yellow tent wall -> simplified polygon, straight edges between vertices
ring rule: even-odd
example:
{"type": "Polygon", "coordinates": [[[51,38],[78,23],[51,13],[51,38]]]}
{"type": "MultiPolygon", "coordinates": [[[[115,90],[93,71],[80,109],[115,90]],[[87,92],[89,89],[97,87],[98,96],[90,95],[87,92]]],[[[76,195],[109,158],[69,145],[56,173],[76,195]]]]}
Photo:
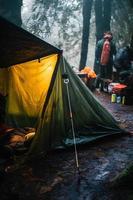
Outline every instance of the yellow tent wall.
{"type": "Polygon", "coordinates": [[[54,54],[43,58],[20,64],[15,65],[5,69],[0,69],[0,77],[2,77],[1,81],[0,82],[0,92],[5,95],[7,95],[6,112],[6,123],[17,127],[30,126],[35,127],[38,118],[41,113],[46,97],[51,80],[58,58],[58,54],[54,54]]]}

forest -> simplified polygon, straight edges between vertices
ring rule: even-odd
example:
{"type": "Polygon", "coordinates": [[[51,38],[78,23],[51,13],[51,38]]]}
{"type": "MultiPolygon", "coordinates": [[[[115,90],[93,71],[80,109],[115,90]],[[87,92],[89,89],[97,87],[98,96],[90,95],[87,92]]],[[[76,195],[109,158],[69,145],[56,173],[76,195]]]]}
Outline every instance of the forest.
{"type": "Polygon", "coordinates": [[[133,17],[132,13],[133,9],[132,1],[129,0],[125,1],[119,0],[121,1],[99,0],[89,0],[77,1],[75,0],[68,3],[62,0],[52,1],[38,1],[33,3],[31,10],[31,15],[24,19],[24,23],[25,27],[33,33],[44,38],[48,38],[50,42],[63,50],[66,57],[71,64],[81,69],[85,66],[88,65],[93,67],[95,52],[95,45],[98,40],[103,36],[104,31],[110,30],[113,32],[114,38],[118,48],[127,45],[131,42],[133,22],[133,17]],[[54,36],[52,34],[54,31],[54,36]]]}
{"type": "Polygon", "coordinates": [[[117,48],[125,46],[130,44],[133,30],[133,4],[132,0],[125,0],[127,1],[119,0],[120,1],[114,0],[74,0],[67,2],[64,0],[15,0],[11,3],[7,0],[0,0],[1,9],[0,12],[12,21],[20,26],[24,27],[26,29],[37,36],[49,42],[54,45],[63,50],[65,56],[69,63],[77,68],[82,69],[85,65],[89,66],[94,67],[95,47],[96,43],[102,36],[105,31],[110,30],[112,31],[117,48]],[[4,8],[6,11],[5,13],[4,8]]]}

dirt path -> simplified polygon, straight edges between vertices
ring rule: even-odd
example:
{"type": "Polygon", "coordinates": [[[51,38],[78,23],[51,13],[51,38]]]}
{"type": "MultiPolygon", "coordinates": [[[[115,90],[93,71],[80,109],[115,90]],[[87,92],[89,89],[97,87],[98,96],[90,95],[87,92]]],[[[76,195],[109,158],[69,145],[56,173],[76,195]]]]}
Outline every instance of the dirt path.
{"type": "MultiPolygon", "coordinates": [[[[1,194],[1,200],[13,199],[24,200],[92,200],[128,200],[130,197],[130,191],[126,188],[121,189],[117,191],[110,190],[109,185],[112,179],[133,160],[133,153],[132,149],[133,143],[133,139],[132,135],[126,135],[128,136],[119,137],[92,145],[88,147],[78,148],[79,163],[80,165],[79,174],[75,166],[74,154],[74,150],[64,151],[60,151],[52,153],[45,158],[38,159],[33,163],[29,163],[29,165],[23,168],[8,174],[4,180],[0,190],[1,194]]],[[[123,106],[119,104],[114,104],[110,103],[110,95],[104,94],[98,96],[98,97],[102,103],[127,130],[133,131],[133,106],[123,106]]]]}

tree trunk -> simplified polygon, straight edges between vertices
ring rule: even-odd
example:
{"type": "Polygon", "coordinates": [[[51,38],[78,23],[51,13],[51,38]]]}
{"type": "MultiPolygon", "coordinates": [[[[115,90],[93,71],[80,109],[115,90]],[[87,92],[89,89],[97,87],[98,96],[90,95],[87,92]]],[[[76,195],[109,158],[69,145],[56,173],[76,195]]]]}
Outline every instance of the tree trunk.
{"type": "MultiPolygon", "coordinates": [[[[107,31],[110,31],[110,27],[111,15],[111,8],[112,4],[111,2],[113,1],[109,0],[95,0],[95,9],[96,25],[96,44],[97,42],[97,41],[101,39],[103,37],[103,33],[107,31]]],[[[99,72],[99,64],[96,63],[96,59],[94,62],[94,70],[96,73],[97,75],[99,72]]]]}
{"type": "Polygon", "coordinates": [[[132,8],[133,8],[133,1],[131,0],[129,0],[129,2],[132,8]]]}
{"type": "Polygon", "coordinates": [[[105,31],[109,31],[110,29],[111,13],[111,4],[112,6],[111,2],[113,1],[107,0],[95,0],[95,9],[96,25],[96,42],[102,38],[103,34],[105,31]]]}
{"type": "Polygon", "coordinates": [[[81,52],[80,64],[79,69],[80,70],[84,68],[86,64],[88,49],[89,40],[90,26],[90,22],[91,14],[92,4],[93,0],[83,0],[83,26],[82,37],[81,52]]]}
{"type": "Polygon", "coordinates": [[[22,25],[21,12],[22,0],[15,0],[11,1],[7,0],[0,0],[0,16],[1,16],[12,22],[17,25],[20,26],[22,25]]]}
{"type": "Polygon", "coordinates": [[[103,20],[103,30],[104,32],[109,31],[110,31],[110,27],[111,15],[111,7],[112,3],[111,2],[113,1],[108,0],[104,0],[103,5],[103,17],[104,15],[103,20]]]}
{"type": "Polygon", "coordinates": [[[95,7],[94,5],[95,9],[95,14],[96,28],[96,44],[97,42],[97,41],[101,39],[103,35],[103,11],[102,0],[95,0],[95,7]]]}

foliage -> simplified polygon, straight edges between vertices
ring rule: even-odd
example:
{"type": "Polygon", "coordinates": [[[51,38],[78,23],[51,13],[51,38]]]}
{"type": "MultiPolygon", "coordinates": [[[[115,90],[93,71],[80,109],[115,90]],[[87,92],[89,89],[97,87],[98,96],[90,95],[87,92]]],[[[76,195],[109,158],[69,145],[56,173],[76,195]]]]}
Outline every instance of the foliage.
{"type": "Polygon", "coordinates": [[[79,49],[81,34],[81,25],[82,25],[80,13],[81,5],[81,1],[73,0],[71,2],[63,0],[47,0],[49,1],[41,0],[35,0],[35,1],[32,8],[32,13],[27,22],[25,25],[28,29],[29,31],[38,36],[42,38],[53,38],[51,39],[53,40],[49,42],[51,43],[66,51],[66,55],[69,50],[69,57],[73,56],[72,57],[72,58],[78,54],[77,49],[79,49]],[[70,49],[73,49],[73,52],[70,51],[70,49]]]}
{"type": "Polygon", "coordinates": [[[83,0],[83,10],[82,8],[83,12],[82,10],[83,20],[83,24],[82,37],[81,52],[81,56],[80,61],[79,70],[82,70],[86,65],[87,56],[88,52],[89,39],[90,31],[90,22],[91,16],[92,6],[93,0],[83,0]]]}
{"type": "Polygon", "coordinates": [[[111,27],[112,25],[112,30],[115,36],[115,40],[117,41],[117,45],[118,47],[123,46],[129,45],[132,33],[133,33],[133,7],[131,7],[130,0],[125,1],[121,0],[118,1],[116,0],[113,1],[112,18],[112,22],[111,27]]]}
{"type": "MultiPolygon", "coordinates": [[[[64,50],[65,57],[69,58],[69,62],[76,66],[79,66],[79,59],[81,53],[81,49],[84,38],[82,34],[84,29],[83,26],[89,26],[89,30],[88,35],[89,40],[86,42],[90,44],[90,38],[91,40],[91,45],[89,48],[94,51],[95,47],[95,40],[98,35],[96,34],[102,35],[103,30],[102,25],[98,27],[96,21],[99,17],[96,18],[94,10],[89,10],[89,7],[87,5],[88,12],[88,16],[91,11],[90,22],[90,26],[85,16],[85,20],[83,20],[83,15],[82,11],[83,7],[83,0],[73,0],[69,1],[63,0],[32,0],[33,4],[32,6],[31,13],[27,21],[25,21],[24,25],[29,31],[43,39],[43,38],[52,44],[64,50]],[[82,24],[84,23],[86,19],[86,23],[82,24]],[[96,24],[96,29],[94,28],[96,24]]],[[[113,33],[115,41],[116,41],[117,47],[124,46],[130,43],[131,35],[133,31],[133,7],[132,0],[122,1],[124,0],[118,0],[120,1],[114,0],[111,1],[107,0],[92,0],[93,4],[96,2],[99,6],[105,3],[112,2],[111,21],[110,28],[113,33]]],[[[102,19],[104,14],[107,14],[107,12],[102,13],[102,19]]],[[[106,23],[106,19],[101,21],[106,23]]],[[[100,12],[103,12],[103,8],[101,11],[100,12]]]]}

